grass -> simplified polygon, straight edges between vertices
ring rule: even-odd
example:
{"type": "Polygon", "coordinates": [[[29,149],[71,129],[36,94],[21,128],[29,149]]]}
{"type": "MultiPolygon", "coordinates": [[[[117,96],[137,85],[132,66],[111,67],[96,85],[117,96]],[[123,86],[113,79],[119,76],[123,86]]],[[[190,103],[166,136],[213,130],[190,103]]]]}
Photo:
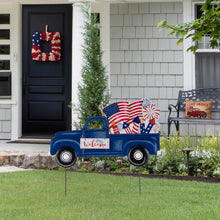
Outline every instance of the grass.
{"type": "Polygon", "coordinates": [[[80,220],[124,220],[140,220],[144,219],[151,220],[167,219],[172,220],[191,219],[196,220],[207,219],[218,220],[220,215],[220,199],[219,195],[220,189],[220,184],[160,179],[148,179],[142,178],[142,192],[141,196],[139,195],[138,178],[114,176],[97,174],[67,172],[67,195],[65,198],[65,186],[64,182],[65,172],[55,171],[34,170],[30,171],[10,173],[0,173],[0,219],[22,219],[59,220],[63,219],[80,220]]]}

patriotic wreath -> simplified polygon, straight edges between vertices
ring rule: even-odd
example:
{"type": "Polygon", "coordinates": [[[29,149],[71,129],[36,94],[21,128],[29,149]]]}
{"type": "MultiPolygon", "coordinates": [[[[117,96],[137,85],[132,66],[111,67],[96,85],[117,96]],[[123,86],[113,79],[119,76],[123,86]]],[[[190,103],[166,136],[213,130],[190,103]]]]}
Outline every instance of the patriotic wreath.
{"type": "Polygon", "coordinates": [[[36,32],[32,34],[32,60],[41,61],[54,61],[58,62],[60,60],[61,54],[61,40],[60,33],[58,32],[36,32]],[[43,41],[50,41],[51,43],[51,52],[43,52],[42,53],[40,43],[43,41]]]}

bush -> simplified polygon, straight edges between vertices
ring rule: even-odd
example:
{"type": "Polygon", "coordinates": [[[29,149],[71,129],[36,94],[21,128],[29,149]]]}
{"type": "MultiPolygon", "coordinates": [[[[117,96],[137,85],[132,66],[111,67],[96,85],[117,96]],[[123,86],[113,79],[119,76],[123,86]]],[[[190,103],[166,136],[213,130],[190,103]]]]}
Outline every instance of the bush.
{"type": "Polygon", "coordinates": [[[220,148],[219,135],[216,136],[207,134],[207,136],[196,137],[184,136],[185,137],[174,136],[169,138],[165,136],[161,138],[161,149],[164,149],[163,168],[160,170],[169,168],[167,166],[171,167],[172,171],[179,175],[186,173],[187,169],[184,165],[186,165],[186,154],[182,150],[187,147],[191,147],[194,151],[190,153],[189,162],[189,169],[190,175],[213,176],[214,171],[216,171],[220,165],[220,148]]]}
{"type": "MultiPolygon", "coordinates": [[[[157,156],[151,154],[149,161],[145,166],[140,168],[141,173],[157,174],[176,175],[187,175],[187,158],[186,153],[182,151],[188,146],[194,150],[190,153],[189,160],[189,175],[207,176],[220,177],[220,145],[219,136],[210,135],[199,137],[192,137],[188,136],[182,137],[177,136],[168,137],[166,136],[161,137],[160,144],[161,150],[159,151],[157,156]]],[[[128,172],[135,173],[139,172],[139,168],[131,165],[128,161],[126,157],[121,158],[107,157],[108,158],[103,157],[101,158],[89,158],[78,160],[76,164],[73,169],[83,171],[110,172],[128,172]]]]}

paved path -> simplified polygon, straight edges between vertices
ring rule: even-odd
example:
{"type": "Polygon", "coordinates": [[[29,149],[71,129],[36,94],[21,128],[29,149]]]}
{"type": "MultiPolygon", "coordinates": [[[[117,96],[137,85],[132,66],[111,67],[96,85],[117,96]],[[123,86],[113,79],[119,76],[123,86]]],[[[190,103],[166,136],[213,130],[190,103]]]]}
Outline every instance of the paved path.
{"type": "Polygon", "coordinates": [[[5,166],[1,166],[0,169],[0,173],[12,172],[21,171],[28,171],[33,169],[25,169],[13,166],[9,166],[7,165],[5,166]]]}
{"type": "MultiPolygon", "coordinates": [[[[49,155],[50,148],[50,144],[43,144],[25,143],[10,143],[10,140],[0,140],[0,156],[11,155],[16,155],[25,154],[30,155],[34,154],[49,155]]],[[[27,171],[29,169],[23,169],[18,167],[5,165],[0,167],[0,173],[7,172],[23,171],[27,171]]]]}
{"type": "Polygon", "coordinates": [[[50,144],[43,144],[25,143],[10,143],[10,141],[8,140],[0,140],[0,156],[3,155],[7,155],[16,154],[14,155],[21,154],[47,154],[48,156],[50,149],[50,144]]]}

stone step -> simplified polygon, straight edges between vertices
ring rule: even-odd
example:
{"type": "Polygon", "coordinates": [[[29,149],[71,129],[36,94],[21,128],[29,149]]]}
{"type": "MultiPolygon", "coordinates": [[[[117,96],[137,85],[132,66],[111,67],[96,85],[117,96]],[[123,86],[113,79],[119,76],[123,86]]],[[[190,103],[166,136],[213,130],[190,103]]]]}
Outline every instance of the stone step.
{"type": "Polygon", "coordinates": [[[26,169],[47,169],[45,168],[52,169],[58,169],[59,166],[58,165],[54,156],[37,154],[38,155],[18,154],[9,154],[7,155],[0,155],[0,166],[6,166],[4,165],[14,166],[26,169]]]}

